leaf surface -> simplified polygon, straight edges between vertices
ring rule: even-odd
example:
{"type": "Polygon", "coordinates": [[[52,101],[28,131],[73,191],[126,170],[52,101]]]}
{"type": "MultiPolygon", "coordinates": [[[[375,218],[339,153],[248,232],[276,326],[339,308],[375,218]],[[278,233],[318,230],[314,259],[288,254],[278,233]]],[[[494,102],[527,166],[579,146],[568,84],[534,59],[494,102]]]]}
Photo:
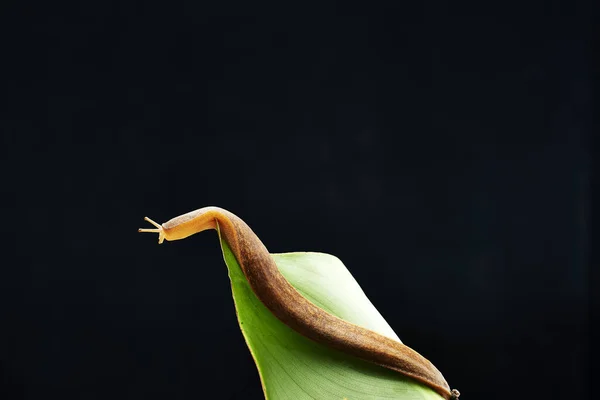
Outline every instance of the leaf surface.
{"type": "MultiPolygon", "coordinates": [[[[441,400],[441,396],[427,387],[394,371],[369,363],[312,341],[299,334],[277,319],[254,294],[227,243],[221,239],[221,244],[225,261],[228,268],[238,320],[244,337],[257,366],[264,392],[267,400],[364,400],[387,399],[410,400],[441,400]]],[[[394,339],[399,340],[391,328],[371,303],[345,266],[336,257],[321,253],[287,253],[272,255],[279,269],[289,282],[305,297],[318,306],[336,316],[394,339]]]]}

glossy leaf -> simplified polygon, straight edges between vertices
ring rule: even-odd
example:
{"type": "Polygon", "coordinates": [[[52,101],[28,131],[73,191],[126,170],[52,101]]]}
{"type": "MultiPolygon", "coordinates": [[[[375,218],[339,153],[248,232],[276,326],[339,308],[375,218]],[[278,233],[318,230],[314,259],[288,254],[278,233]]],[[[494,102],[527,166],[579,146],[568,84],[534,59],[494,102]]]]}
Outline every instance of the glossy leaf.
{"type": "MultiPolygon", "coordinates": [[[[277,319],[254,294],[233,254],[225,241],[221,240],[222,250],[229,273],[238,320],[244,337],[257,366],[265,395],[268,400],[364,400],[387,399],[410,400],[441,400],[441,396],[432,390],[396,372],[358,359],[314,342],[297,333],[277,319]]],[[[284,254],[273,254],[277,266],[289,282],[304,296],[318,306],[343,319],[370,329],[394,339],[400,340],[368,299],[344,265],[336,257],[321,253],[288,253],[284,254]]]]}

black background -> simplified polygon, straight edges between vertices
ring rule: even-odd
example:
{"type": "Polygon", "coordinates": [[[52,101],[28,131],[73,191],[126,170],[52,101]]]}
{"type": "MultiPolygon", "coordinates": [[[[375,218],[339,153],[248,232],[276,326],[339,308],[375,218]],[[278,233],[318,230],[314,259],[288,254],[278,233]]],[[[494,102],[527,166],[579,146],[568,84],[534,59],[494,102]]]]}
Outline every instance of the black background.
{"type": "Polygon", "coordinates": [[[0,270],[0,367],[2,399],[205,399],[216,386],[224,399],[262,399],[261,384],[236,322],[226,270],[214,231],[158,247],[155,236],[137,234],[146,215],[160,222],[205,205],[223,206],[245,219],[272,252],[311,250],[338,255],[404,342],[430,359],[465,399],[589,399],[589,255],[591,96],[591,2],[460,3],[436,1],[353,6],[345,3],[241,5],[231,3],[91,1],[78,4],[2,3],[3,68],[2,145],[3,258],[0,270]]]}

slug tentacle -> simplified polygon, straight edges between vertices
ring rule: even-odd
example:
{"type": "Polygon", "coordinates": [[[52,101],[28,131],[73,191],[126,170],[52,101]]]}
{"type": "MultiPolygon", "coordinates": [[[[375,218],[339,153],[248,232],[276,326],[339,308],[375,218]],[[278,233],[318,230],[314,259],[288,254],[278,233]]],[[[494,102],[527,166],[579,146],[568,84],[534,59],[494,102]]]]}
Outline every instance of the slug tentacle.
{"type": "Polygon", "coordinates": [[[144,221],[145,220],[149,222],[157,228],[155,229],[148,229],[140,228],[139,227],[138,232],[158,233],[159,235],[158,243],[161,245],[165,238],[164,231],[162,226],[151,219],[147,217],[144,217],[144,221]]]}
{"type": "Polygon", "coordinates": [[[300,294],[283,276],[265,246],[244,221],[229,211],[216,207],[205,207],[174,218],[160,225],[147,218],[144,218],[158,229],[139,229],[140,232],[159,232],[159,244],[165,239],[169,241],[182,239],[199,232],[209,229],[217,229],[217,224],[223,238],[230,247],[252,289],[260,301],[280,320],[305,337],[359,358],[399,372],[428,386],[448,400],[458,399],[459,393],[456,389],[451,391],[443,376],[431,362],[406,345],[375,332],[343,320],[319,308],[300,294]]]}

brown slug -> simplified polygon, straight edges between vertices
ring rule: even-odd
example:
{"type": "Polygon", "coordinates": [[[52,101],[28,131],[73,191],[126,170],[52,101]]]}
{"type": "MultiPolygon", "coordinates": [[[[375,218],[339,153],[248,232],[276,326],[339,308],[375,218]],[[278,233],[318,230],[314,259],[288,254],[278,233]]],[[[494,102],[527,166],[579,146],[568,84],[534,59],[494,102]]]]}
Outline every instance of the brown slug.
{"type": "Polygon", "coordinates": [[[431,362],[406,345],[375,332],[343,320],[321,309],[302,296],[283,276],[265,246],[243,220],[226,210],[216,207],[206,207],[179,216],[160,225],[146,217],[145,220],[153,224],[157,229],[139,229],[139,232],[153,232],[159,234],[159,242],[178,240],[208,229],[219,229],[223,238],[229,245],[252,289],[260,301],[281,321],[302,335],[314,341],[362,359],[396,371],[417,381],[431,388],[448,400],[457,400],[460,394],[457,390],[451,390],[443,376],[431,362]]]}

